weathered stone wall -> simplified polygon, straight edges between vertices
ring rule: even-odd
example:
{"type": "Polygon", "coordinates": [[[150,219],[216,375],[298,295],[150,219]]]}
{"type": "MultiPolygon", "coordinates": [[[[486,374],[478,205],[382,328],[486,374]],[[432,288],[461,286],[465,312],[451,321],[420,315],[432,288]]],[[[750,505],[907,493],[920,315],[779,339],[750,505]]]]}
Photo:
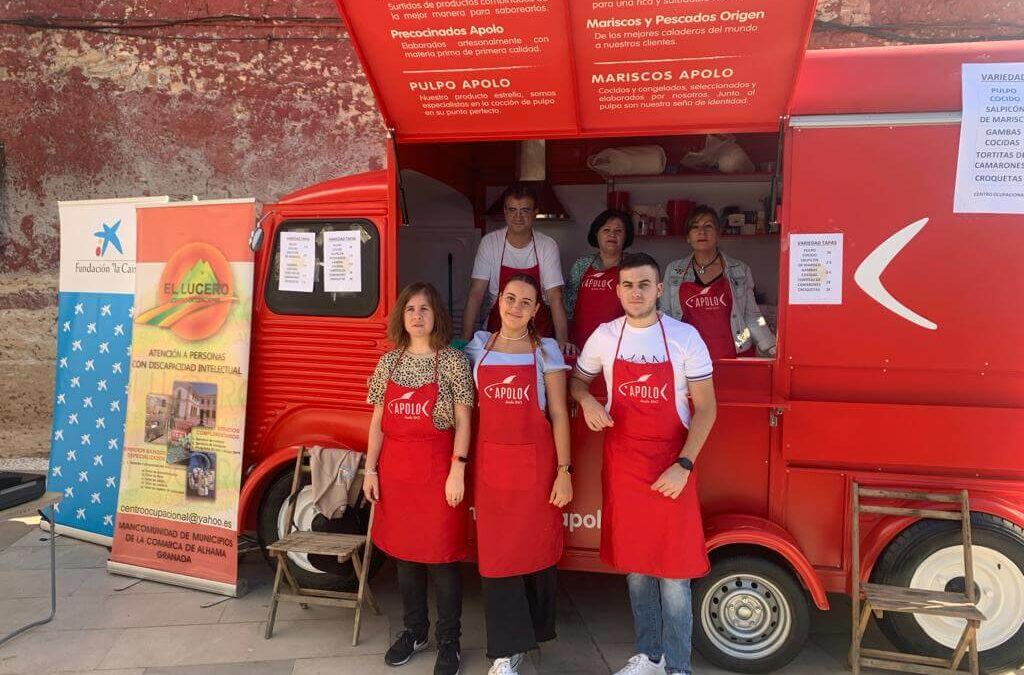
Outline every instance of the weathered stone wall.
{"type": "MultiPolygon", "coordinates": [[[[47,453],[52,390],[58,237],[56,200],[164,194],[210,198],[251,196],[268,202],[300,186],[383,166],[382,126],[370,91],[331,0],[221,0],[217,2],[110,0],[0,0],[0,19],[68,20],[189,18],[228,15],[278,18],[270,21],[220,19],[204,25],[181,25],[130,31],[135,37],[86,30],[68,31],[0,25],[0,137],[6,160],[0,187],[0,456],[47,453]]],[[[880,35],[821,24],[812,36],[812,47],[863,46],[894,43],[896,34],[951,41],[979,35],[998,36],[1021,28],[1020,0],[821,0],[818,15],[824,21],[886,31],[880,35]]]]}

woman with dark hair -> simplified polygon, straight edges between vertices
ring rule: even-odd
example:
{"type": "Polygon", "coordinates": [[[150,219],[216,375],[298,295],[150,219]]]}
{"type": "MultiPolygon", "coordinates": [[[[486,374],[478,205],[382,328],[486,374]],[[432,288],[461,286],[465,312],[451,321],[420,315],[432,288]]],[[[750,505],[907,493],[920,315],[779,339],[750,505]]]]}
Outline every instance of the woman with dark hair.
{"type": "Polygon", "coordinates": [[[589,244],[597,249],[596,253],[579,258],[571,268],[566,293],[566,307],[571,322],[570,341],[578,348],[582,348],[587,339],[600,324],[613,320],[623,314],[622,306],[616,294],[616,286],[618,282],[618,267],[625,249],[632,244],[634,236],[634,225],[629,214],[621,210],[609,209],[599,214],[591,224],[587,239],[589,244]]]}
{"type": "Polygon", "coordinates": [[[524,653],[555,636],[556,564],[561,557],[563,544],[562,508],[572,500],[571,462],[564,359],[555,340],[539,337],[533,322],[541,301],[541,290],[532,275],[518,274],[506,280],[499,295],[500,328],[495,332],[478,331],[466,349],[473,362],[478,395],[479,415],[474,453],[474,498],[479,567],[484,595],[488,657],[495,659],[488,675],[517,675],[524,653]]]}
{"type": "Polygon", "coordinates": [[[707,206],[699,206],[693,210],[686,221],[685,230],[687,240],[692,249],[691,255],[670,263],[665,272],[665,290],[669,315],[697,328],[713,359],[756,356],[755,346],[771,356],[775,354],[776,339],[761,313],[754,296],[754,282],[750,268],[744,263],[728,256],[718,249],[720,222],[715,211],[707,206]]]}
{"type": "Polygon", "coordinates": [[[371,537],[375,545],[397,561],[398,581],[403,603],[404,628],[385,655],[386,664],[399,667],[428,646],[427,576],[433,579],[437,603],[437,656],[434,675],[454,675],[459,672],[462,598],[461,576],[457,562],[466,557],[467,524],[464,475],[469,449],[474,388],[469,363],[464,354],[448,347],[452,332],[451,320],[436,289],[428,283],[415,283],[403,289],[389,315],[386,335],[396,348],[382,355],[370,380],[367,402],[375,407],[370,424],[363,491],[367,499],[378,504],[371,537]]]}

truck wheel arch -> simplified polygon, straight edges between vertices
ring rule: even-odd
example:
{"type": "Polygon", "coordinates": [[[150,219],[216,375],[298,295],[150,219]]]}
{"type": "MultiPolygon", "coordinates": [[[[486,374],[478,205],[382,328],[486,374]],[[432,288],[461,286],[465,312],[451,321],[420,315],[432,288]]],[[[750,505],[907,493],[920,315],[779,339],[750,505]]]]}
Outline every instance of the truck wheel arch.
{"type": "Polygon", "coordinates": [[[296,450],[302,445],[345,448],[364,453],[370,413],[345,415],[336,410],[307,409],[293,412],[280,419],[264,437],[260,447],[254,454],[260,458],[243,477],[239,505],[239,521],[241,530],[254,523],[264,490],[280,472],[287,470],[294,463],[296,450]]]}
{"type": "MultiPolygon", "coordinates": [[[[876,565],[883,553],[897,536],[920,519],[912,517],[886,517],[881,520],[866,534],[861,549],[861,582],[869,581],[876,565]]],[[[984,513],[1004,519],[1020,527],[1024,527],[1024,513],[1011,500],[998,496],[986,494],[970,495],[970,509],[972,513],[984,513]]]]}
{"type": "Polygon", "coordinates": [[[814,603],[821,611],[829,610],[829,603],[824,586],[811,564],[801,550],[794,537],[782,527],[765,519],[754,516],[730,514],[717,516],[708,519],[705,524],[706,545],[709,553],[713,553],[717,549],[737,545],[755,547],[771,553],[775,557],[783,560],[809,593],[814,603]]]}

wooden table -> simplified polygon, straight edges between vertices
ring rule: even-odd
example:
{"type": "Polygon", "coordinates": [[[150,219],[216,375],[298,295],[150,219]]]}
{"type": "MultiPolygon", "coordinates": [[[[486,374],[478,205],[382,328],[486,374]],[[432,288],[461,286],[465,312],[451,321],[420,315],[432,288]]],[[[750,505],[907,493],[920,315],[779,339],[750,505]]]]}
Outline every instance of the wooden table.
{"type": "Polygon", "coordinates": [[[24,632],[34,627],[48,623],[54,618],[56,610],[56,567],[55,560],[56,556],[54,524],[55,505],[62,500],[63,492],[46,492],[43,496],[26,503],[0,511],[0,520],[7,520],[28,515],[42,514],[42,509],[49,507],[50,539],[50,571],[51,593],[51,608],[49,616],[26,625],[0,638],[0,646],[24,632]]]}

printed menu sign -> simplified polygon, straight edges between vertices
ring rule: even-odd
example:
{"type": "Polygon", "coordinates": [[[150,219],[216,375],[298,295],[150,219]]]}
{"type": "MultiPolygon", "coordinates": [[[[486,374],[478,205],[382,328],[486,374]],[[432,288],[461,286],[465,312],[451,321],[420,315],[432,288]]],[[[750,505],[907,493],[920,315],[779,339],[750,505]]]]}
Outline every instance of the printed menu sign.
{"type": "Polygon", "coordinates": [[[1002,63],[998,64],[962,64],[963,108],[954,200],[954,213],[993,213],[1024,214],[1024,63],[1002,63]]]}
{"type": "Polygon", "coordinates": [[[279,290],[283,291],[304,292],[313,292],[315,269],[315,233],[309,232],[291,232],[285,231],[280,233],[279,281],[279,290]]]}
{"type": "Polygon", "coordinates": [[[383,114],[401,138],[461,137],[500,134],[556,136],[582,132],[626,130],[773,131],[786,110],[809,33],[815,4],[813,0],[767,3],[731,0],[336,0],[359,51],[383,114]]]}
{"type": "Polygon", "coordinates": [[[343,230],[324,232],[324,290],[329,293],[340,292],[359,293],[362,289],[362,277],[360,251],[360,244],[361,230],[343,230]]]}
{"type": "Polygon", "coordinates": [[[832,304],[842,304],[843,240],[843,233],[829,234],[795,234],[790,236],[789,279],[789,301],[790,305],[805,304],[827,305],[832,304]]]}
{"type": "Polygon", "coordinates": [[[575,127],[571,70],[568,66],[568,33],[566,0],[516,0],[498,3],[491,0],[339,0],[339,4],[364,57],[369,77],[374,81],[383,115],[402,132],[428,135],[487,131],[548,132],[570,131],[575,127]]]}
{"type": "Polygon", "coordinates": [[[651,3],[622,0],[588,2],[571,2],[581,121],[586,130],[628,128],[639,123],[655,127],[696,126],[711,130],[758,126],[773,130],[784,113],[802,56],[814,2],[753,3],[743,0],[663,0],[651,3]]]}

